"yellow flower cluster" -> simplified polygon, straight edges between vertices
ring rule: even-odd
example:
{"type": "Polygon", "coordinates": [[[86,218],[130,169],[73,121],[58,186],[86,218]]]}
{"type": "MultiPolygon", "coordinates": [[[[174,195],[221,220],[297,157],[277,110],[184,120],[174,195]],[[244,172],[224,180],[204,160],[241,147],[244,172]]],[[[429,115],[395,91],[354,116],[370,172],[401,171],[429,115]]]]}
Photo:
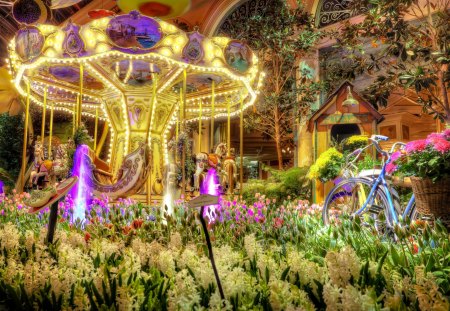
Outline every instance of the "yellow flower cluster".
{"type": "Polygon", "coordinates": [[[343,158],[343,154],[339,152],[336,148],[332,147],[327,150],[320,155],[316,161],[310,168],[308,175],[309,179],[328,179],[329,172],[339,170],[343,158]]]}
{"type": "Polygon", "coordinates": [[[355,149],[358,148],[362,147],[368,144],[368,137],[364,135],[355,135],[350,137],[346,140],[345,145],[351,147],[355,149]]]}

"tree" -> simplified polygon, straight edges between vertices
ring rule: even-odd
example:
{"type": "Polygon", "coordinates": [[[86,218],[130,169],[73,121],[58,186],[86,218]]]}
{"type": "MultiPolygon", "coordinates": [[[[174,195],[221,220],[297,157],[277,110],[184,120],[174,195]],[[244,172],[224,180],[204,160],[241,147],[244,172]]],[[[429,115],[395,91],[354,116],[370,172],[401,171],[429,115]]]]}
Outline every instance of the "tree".
{"type": "Polygon", "coordinates": [[[260,100],[256,104],[256,108],[245,118],[245,126],[259,131],[266,137],[273,139],[276,145],[277,155],[279,168],[282,169],[283,161],[282,149],[284,144],[291,144],[294,123],[299,117],[303,117],[309,114],[311,105],[316,101],[316,96],[321,88],[321,83],[316,82],[300,71],[298,64],[300,59],[311,51],[317,40],[323,35],[314,28],[313,18],[305,12],[299,3],[296,8],[291,8],[285,0],[273,0],[258,10],[250,17],[232,14],[230,23],[234,26],[227,30],[227,35],[245,42],[256,52],[266,74],[265,83],[260,100]]]}
{"type": "Polygon", "coordinates": [[[450,80],[449,64],[450,60],[450,0],[358,0],[358,5],[371,8],[364,13],[364,21],[355,25],[349,21],[345,22],[343,27],[336,35],[338,47],[343,48],[343,57],[348,61],[346,66],[337,66],[329,76],[332,80],[353,79],[357,74],[367,73],[373,76],[373,81],[365,91],[365,95],[376,106],[386,106],[390,95],[399,92],[403,96],[423,107],[423,111],[430,114],[444,122],[450,124],[449,86],[450,80]]]}
{"type": "Polygon", "coordinates": [[[10,187],[14,185],[14,182],[20,173],[23,141],[23,123],[22,116],[19,115],[15,116],[11,116],[7,113],[0,114],[0,176],[6,179],[2,180],[10,187]]]}

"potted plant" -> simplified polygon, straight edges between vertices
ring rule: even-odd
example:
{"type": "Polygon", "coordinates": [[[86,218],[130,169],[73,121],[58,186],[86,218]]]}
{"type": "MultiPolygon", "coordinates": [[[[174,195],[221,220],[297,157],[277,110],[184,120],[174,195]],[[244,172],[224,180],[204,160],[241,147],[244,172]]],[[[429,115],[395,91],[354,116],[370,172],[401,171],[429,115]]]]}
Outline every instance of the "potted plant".
{"type": "Polygon", "coordinates": [[[397,153],[393,154],[392,161],[387,167],[387,171],[391,172],[395,171],[404,176],[410,176],[413,190],[416,200],[416,208],[422,214],[432,215],[450,224],[450,128],[441,133],[432,133],[425,139],[416,140],[408,143],[402,153],[397,153]]]}
{"type": "Polygon", "coordinates": [[[310,168],[308,175],[309,179],[318,179],[324,183],[331,180],[335,179],[339,174],[341,170],[344,163],[344,157],[342,153],[338,151],[335,147],[331,147],[320,155],[315,162],[310,168]]]}

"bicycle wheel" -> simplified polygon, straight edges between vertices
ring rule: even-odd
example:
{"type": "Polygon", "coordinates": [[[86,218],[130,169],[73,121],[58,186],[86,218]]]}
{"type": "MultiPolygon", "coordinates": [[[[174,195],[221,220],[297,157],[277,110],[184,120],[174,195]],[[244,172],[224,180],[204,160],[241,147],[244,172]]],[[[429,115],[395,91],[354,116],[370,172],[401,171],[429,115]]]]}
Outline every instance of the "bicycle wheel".
{"type": "MultiPolygon", "coordinates": [[[[367,200],[373,186],[374,179],[360,178],[350,178],[341,182],[334,187],[327,196],[322,213],[323,222],[327,225],[339,224],[345,217],[354,217],[356,212],[363,206],[367,200]]],[[[388,201],[384,193],[381,189],[377,189],[369,200],[365,210],[357,216],[363,217],[363,222],[373,222],[377,231],[385,231],[386,225],[391,226],[393,221],[388,211],[388,201]]]]}

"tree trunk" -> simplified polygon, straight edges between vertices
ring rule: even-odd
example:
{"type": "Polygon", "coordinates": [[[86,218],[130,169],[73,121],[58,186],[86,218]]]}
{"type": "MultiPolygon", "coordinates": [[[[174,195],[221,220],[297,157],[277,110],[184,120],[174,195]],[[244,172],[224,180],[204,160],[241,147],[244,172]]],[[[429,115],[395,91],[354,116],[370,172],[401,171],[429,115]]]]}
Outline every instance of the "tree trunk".
{"type": "Polygon", "coordinates": [[[279,139],[276,139],[276,148],[277,152],[278,166],[279,170],[282,170],[283,168],[283,160],[281,148],[281,143],[279,139]]]}
{"type": "Polygon", "coordinates": [[[275,139],[277,155],[278,163],[278,167],[280,170],[283,169],[283,160],[281,146],[281,140],[279,118],[279,113],[277,107],[274,112],[275,120],[275,139]]]}

